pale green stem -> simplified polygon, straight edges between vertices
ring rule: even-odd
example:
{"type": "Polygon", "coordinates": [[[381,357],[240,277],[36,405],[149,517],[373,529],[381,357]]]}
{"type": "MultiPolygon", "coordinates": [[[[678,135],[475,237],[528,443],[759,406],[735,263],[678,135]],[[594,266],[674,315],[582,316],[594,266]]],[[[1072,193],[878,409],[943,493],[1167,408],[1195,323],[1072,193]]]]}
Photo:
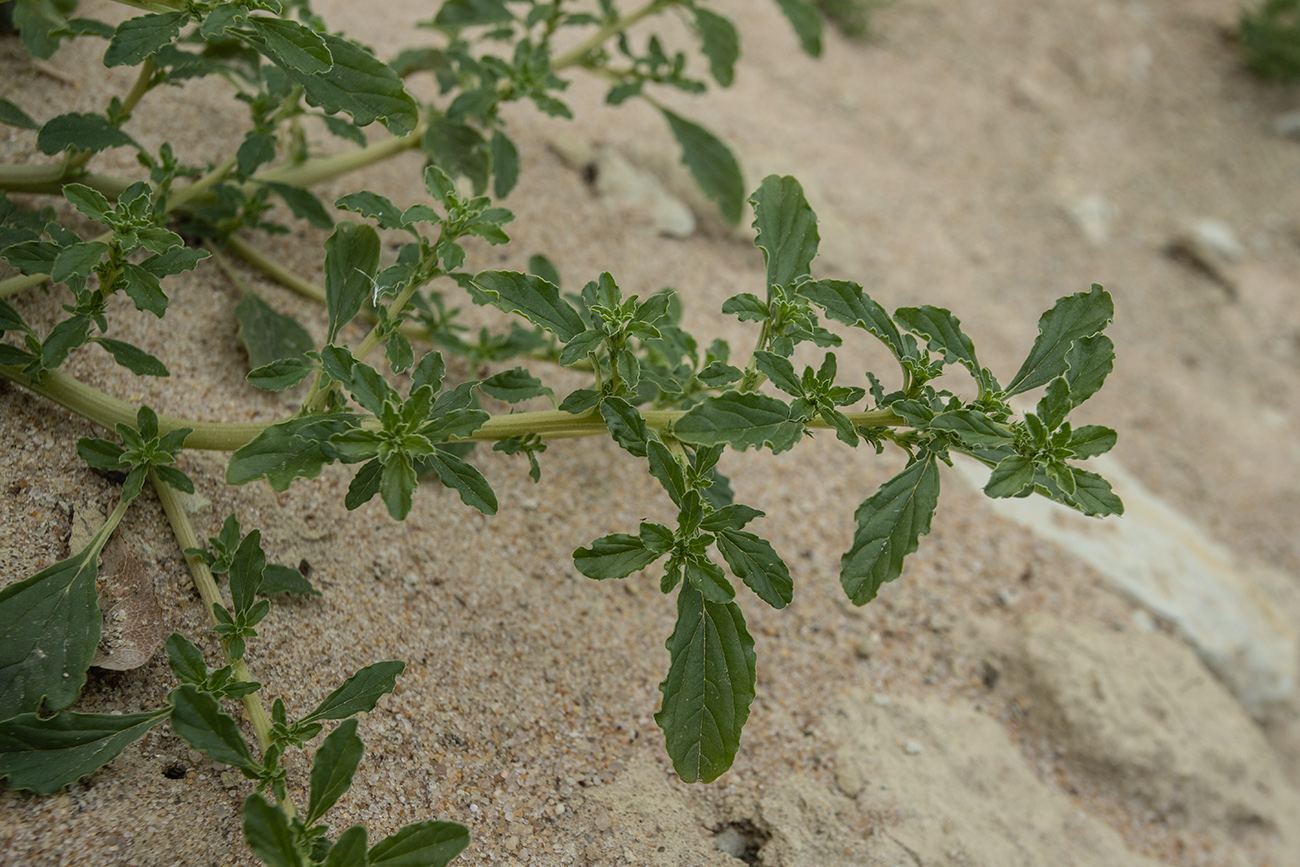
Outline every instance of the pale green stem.
{"type": "Polygon", "coordinates": [[[552,70],[556,71],[582,63],[588,53],[597,48],[611,37],[625,31],[640,21],[668,7],[676,4],[680,0],[650,0],[646,5],[635,11],[603,26],[579,45],[554,59],[552,63],[552,70]]]}

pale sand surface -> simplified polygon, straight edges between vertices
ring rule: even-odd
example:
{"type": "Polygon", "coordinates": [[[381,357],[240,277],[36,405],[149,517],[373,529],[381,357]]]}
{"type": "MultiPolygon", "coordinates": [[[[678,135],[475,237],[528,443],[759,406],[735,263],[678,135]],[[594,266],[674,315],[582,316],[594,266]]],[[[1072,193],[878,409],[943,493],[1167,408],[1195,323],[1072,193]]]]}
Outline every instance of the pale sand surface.
{"type": "MultiPolygon", "coordinates": [[[[541,485],[528,481],[523,462],[480,448],[473,459],[499,493],[501,514],[489,519],[463,508],[452,491],[425,484],[406,523],[390,521],[378,499],[352,514],[341,504],[349,475],[336,467],[280,496],[264,485],[224,487],[222,454],[187,452],[182,463],[207,501],[193,516],[201,536],[214,534],[229,511],[261,531],[276,562],[308,561],[323,598],[275,605],[248,657],[254,675],[301,714],[357,667],[386,658],[409,663],[396,692],[361,722],[367,754],[352,790],[328,818],[336,830],[364,821],[374,840],[409,822],[438,817],[468,824],[474,842],[458,864],[741,864],[714,847],[714,832],[730,824],[766,845],[751,864],[1296,865],[1297,702],[1257,728],[1176,641],[1140,630],[1133,607],[1092,570],[990,511],[950,472],[937,519],[902,578],[863,610],[846,603],[836,576],[857,504],[903,465],[898,454],[849,453],[827,435],[780,456],[727,455],[738,499],[768,511],[760,527],[796,573],[796,602],[780,613],[744,600],[759,659],[758,695],[734,769],[710,787],[676,782],[653,719],[674,609],[651,575],[597,584],[574,571],[569,553],[597,536],[669,517],[666,498],[640,465],[608,441],[556,442],[544,456],[541,485]],[[1142,715],[1123,701],[1101,749],[1079,736],[1029,660],[1051,660],[1056,633],[1121,694],[1153,676],[1179,698],[1174,716],[1142,715]],[[1207,771],[1200,749],[1228,751],[1207,771]]],[[[1296,107],[1297,92],[1255,82],[1225,36],[1236,2],[904,1],[877,14],[878,40],[856,45],[830,33],[822,61],[804,58],[772,3],[719,3],[742,20],[743,58],[732,90],[668,101],[730,141],[746,164],[750,189],[769,171],[797,175],[823,220],[819,275],[855,279],[888,308],[924,302],[952,308],[995,373],[1009,377],[1033,340],[1036,317],[1058,297],[1102,282],[1116,297],[1117,370],[1080,419],[1118,428],[1118,458],[1145,483],[1242,558],[1300,577],[1300,195],[1300,145],[1271,131],[1274,115],[1296,107]],[[1226,221],[1245,245],[1232,292],[1164,253],[1184,224],[1200,217],[1226,221]],[[1108,240],[1090,244],[1067,210],[1091,194],[1113,208],[1108,240]]],[[[690,240],[663,239],[637,214],[611,212],[547,145],[559,137],[618,149],[650,172],[675,160],[675,143],[649,107],[605,108],[599,84],[579,80],[568,94],[577,120],[555,122],[522,107],[508,115],[524,161],[508,248],[473,247],[469,267],[523,268],[530,253],[545,251],[573,288],[609,269],[628,293],[680,289],[691,328],[747,351],[753,330],[715,311],[730,294],[762,290],[762,255],[704,214],[690,240]]],[[[208,763],[163,726],[101,771],[52,798],[0,790],[0,864],[250,864],[238,813],[251,784],[208,763]]],[[[232,311],[239,292],[209,264],[173,282],[166,325],[116,299],[114,329],[167,362],[171,379],[139,380],[86,349],[67,368],[94,386],[171,414],[213,420],[271,420],[291,412],[293,398],[250,388],[232,311]]],[[[75,440],[96,430],[9,384],[0,384],[0,584],[18,580],[66,555],[71,511],[112,508],[118,490],[77,461],[75,440]]],[[[151,94],[131,128],[149,148],[170,140],[190,164],[219,158],[236,145],[243,114],[220,83],[151,94]]],[[[88,39],[50,61],[77,81],[73,87],[34,71],[17,44],[0,40],[0,92],[38,117],[99,107],[130,84],[129,70],[99,71],[100,44],[88,39]]],[[[157,500],[143,496],[122,524],[154,582],[166,624],[211,649],[214,643],[157,500]]],[[[412,28],[429,3],[318,3],[327,20],[388,54],[431,37],[412,28]]],[[[161,656],[136,671],[93,674],[79,709],[130,712],[162,704],[174,681],[161,656]]],[[[410,154],[318,190],[323,200],[366,187],[406,204],[419,198],[419,157],[410,154]]],[[[261,244],[299,273],[319,281],[322,232],[303,227],[261,244]]],[[[323,338],[325,311],[245,269],[257,292],[323,338]]],[[[65,297],[32,290],[14,301],[31,323],[48,328],[65,297]]],[[[848,341],[839,369],[893,375],[876,349],[848,341]]],[[[32,160],[34,135],[0,127],[0,156],[32,160]]],[[[1276,589],[1274,603],[1296,623],[1295,585],[1276,589]]],[[[535,366],[562,394],[579,380],[535,366]]],[[[289,778],[303,791],[307,765],[293,758],[289,778]]]]}

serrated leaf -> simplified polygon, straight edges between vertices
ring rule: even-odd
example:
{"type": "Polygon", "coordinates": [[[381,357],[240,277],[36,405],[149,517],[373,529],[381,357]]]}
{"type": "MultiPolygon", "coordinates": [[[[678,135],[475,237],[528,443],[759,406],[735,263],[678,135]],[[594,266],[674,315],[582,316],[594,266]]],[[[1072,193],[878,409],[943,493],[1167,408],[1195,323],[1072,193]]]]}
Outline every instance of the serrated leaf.
{"type": "Polygon", "coordinates": [[[336,719],[345,719],[358,713],[371,711],[382,696],[391,692],[395,688],[396,678],[405,670],[405,662],[393,660],[376,663],[359,670],[328,696],[309,714],[301,719],[299,723],[336,719]]]}
{"type": "Polygon", "coordinates": [[[316,478],[324,465],[332,460],[322,449],[322,444],[331,435],[349,429],[352,416],[337,415],[300,418],[270,426],[251,441],[233,453],[227,468],[226,479],[228,484],[241,485],[265,477],[274,489],[284,491],[295,478],[316,478]]]}
{"type": "Polygon", "coordinates": [[[31,130],[39,129],[40,125],[20,108],[7,99],[0,98],[0,124],[31,130]]]}
{"type": "Polygon", "coordinates": [[[908,330],[925,338],[930,352],[943,354],[945,363],[962,363],[980,382],[983,375],[976,356],[973,342],[961,331],[959,319],[946,309],[929,305],[918,307],[904,307],[895,311],[894,318],[908,330]]]}
{"type": "Polygon", "coordinates": [[[103,56],[103,66],[109,67],[138,65],[174,40],[179,35],[181,28],[191,19],[188,11],[180,11],[157,14],[150,14],[127,20],[117,27],[103,56]]]}
{"type": "Polygon", "coordinates": [[[995,448],[1013,443],[1014,435],[1007,429],[979,411],[968,409],[957,409],[935,415],[928,424],[929,428],[955,433],[964,443],[981,448],[995,448]]]}
{"type": "Polygon", "coordinates": [[[754,208],[755,218],[753,225],[757,232],[756,245],[762,250],[767,270],[767,285],[793,285],[798,279],[810,275],[810,266],[817,253],[819,241],[816,216],[806,199],[802,188],[794,177],[769,175],[749,199],[754,208]]]}
{"type": "Polygon", "coordinates": [[[939,495],[940,482],[935,456],[931,454],[916,461],[881,487],[876,494],[864,501],[854,514],[857,527],[851,549],[841,558],[841,583],[854,605],[863,605],[875,598],[882,585],[897,578],[901,573],[904,558],[916,550],[920,536],[928,533],[939,495]]]}
{"type": "Polygon", "coordinates": [[[720,531],[715,539],[718,549],[735,575],[739,578],[764,601],[779,610],[789,604],[793,595],[793,582],[787,566],[767,541],[750,532],[737,529],[728,528],[720,531]]]}
{"type": "Polygon", "coordinates": [[[325,284],[329,322],[326,343],[333,343],[342,327],[354,318],[372,292],[372,281],[378,268],[381,245],[376,231],[371,226],[340,222],[325,244],[325,284]]]}
{"type": "Polygon", "coordinates": [[[991,498],[1003,498],[1024,496],[1032,492],[1034,483],[1035,469],[1032,459],[1019,455],[1009,455],[1001,460],[994,468],[984,489],[984,493],[991,498]]]}
{"type": "Polygon", "coordinates": [[[418,124],[418,111],[415,101],[404,89],[401,79],[386,65],[351,40],[331,34],[321,34],[334,63],[324,74],[311,74],[289,67],[284,68],[285,74],[303,87],[309,104],[322,108],[328,113],[347,112],[360,127],[380,119],[393,135],[400,136],[411,132],[418,124]]]}
{"type": "Polygon", "coordinates": [[[644,420],[637,409],[624,399],[616,396],[610,396],[601,401],[599,410],[614,440],[625,450],[636,457],[645,457],[648,442],[650,437],[644,420]]]}
{"type": "Polygon", "coordinates": [[[37,137],[37,147],[43,153],[49,155],[57,154],[69,148],[90,152],[97,152],[115,147],[128,146],[139,147],[130,136],[113,125],[103,115],[70,113],[54,117],[42,126],[37,137]]]}
{"type": "Polygon", "coordinates": [[[162,289],[159,278],[140,265],[128,263],[122,266],[122,278],[124,290],[133,303],[137,310],[151,312],[160,319],[166,314],[168,299],[162,289]]]}
{"type": "Polygon", "coordinates": [[[756,662],[752,641],[739,608],[735,603],[710,603],[689,581],[679,590],[676,627],[666,644],[672,658],[668,675],[659,687],[664,697],[661,708],[654,717],[665,734],[667,750],[679,777],[686,782],[712,782],[732,765],[755,692],[756,662]]]}
{"type": "Polygon", "coordinates": [[[234,719],[227,714],[211,694],[201,691],[191,684],[184,684],[168,694],[171,707],[171,725],[174,731],[193,748],[205,754],[211,759],[253,773],[257,771],[258,765],[252,758],[247,745],[234,719]]]}
{"type": "Polygon", "coordinates": [[[739,37],[735,27],[729,19],[701,7],[696,7],[694,26],[701,39],[703,52],[709,61],[711,75],[720,86],[727,87],[731,85],[734,79],[734,68],[740,53],[739,37]]]}
{"type": "Polygon", "coordinates": [[[371,867],[444,867],[457,857],[468,845],[470,840],[469,832],[465,827],[455,823],[438,821],[426,821],[406,826],[376,844],[371,849],[368,856],[371,867]]]}
{"type": "Polygon", "coordinates": [[[243,806],[243,832],[246,845],[269,867],[305,867],[308,863],[298,849],[293,830],[286,815],[278,805],[271,804],[259,795],[253,794],[246,799],[243,806]]]}
{"type": "Polygon", "coordinates": [[[303,364],[303,355],[314,348],[314,341],[309,332],[292,317],[278,312],[255,293],[246,291],[234,311],[240,326],[238,337],[247,350],[250,368],[261,368],[280,360],[291,360],[303,364]]]}
{"type": "Polygon", "coordinates": [[[1095,425],[1085,425],[1073,430],[1069,442],[1069,447],[1078,459],[1086,459],[1106,453],[1114,447],[1117,441],[1117,435],[1115,431],[1106,427],[1095,425]]]}
{"type": "Polygon", "coordinates": [[[651,550],[640,536],[620,533],[601,537],[593,541],[590,547],[577,549],[572,556],[576,567],[584,576],[595,579],[621,579],[648,566],[664,553],[651,550]]]}
{"type": "Polygon", "coordinates": [[[61,713],[44,719],[33,713],[24,713],[0,721],[0,780],[8,779],[10,787],[28,790],[40,795],[51,794],[102,767],[169,715],[166,710],[132,714],[101,714],[61,713]]]}
{"type": "Polygon", "coordinates": [[[484,392],[492,397],[513,404],[533,398],[551,395],[552,391],[528,371],[521,367],[516,367],[512,369],[500,372],[480,382],[479,386],[484,392]]]}
{"type": "Polygon", "coordinates": [[[1070,505],[1086,515],[1094,517],[1103,517],[1111,515],[1122,515],[1124,511],[1122,500],[1114,493],[1108,481],[1096,473],[1071,467],[1076,490],[1066,499],[1070,505]]]}
{"type": "Polygon", "coordinates": [[[660,108],[682,150],[682,159],[705,195],[717,203],[724,219],[730,224],[734,225],[740,222],[745,197],[743,176],[739,164],[729,148],[708,130],[664,108],[660,108]]]}
{"type": "Polygon", "coordinates": [[[553,333],[566,343],[585,331],[586,327],[576,310],[561,297],[557,287],[537,275],[508,271],[484,271],[473,277],[473,285],[481,291],[481,296],[504,311],[522,315],[535,325],[553,333]]]}
{"type": "Polygon", "coordinates": [[[144,376],[166,377],[170,375],[168,370],[162,361],[135,346],[121,341],[101,337],[94,340],[112,355],[116,363],[139,375],[144,376]]]}
{"type": "Polygon", "coordinates": [[[211,256],[207,251],[192,249],[182,246],[174,246],[161,253],[153,255],[141,262],[141,267],[158,278],[176,275],[194,269],[200,261],[207,260],[211,256]]]}
{"type": "Polygon", "coordinates": [[[254,30],[259,40],[252,43],[283,69],[291,69],[307,75],[321,75],[329,72],[333,62],[331,53],[320,33],[294,21],[280,18],[260,17],[248,17],[245,23],[254,30]]]}
{"type": "Polygon", "coordinates": [[[104,194],[95,189],[82,184],[71,183],[64,186],[63,192],[65,199],[84,215],[99,222],[103,222],[112,209],[112,205],[104,194]]]}
{"type": "Polygon", "coordinates": [[[1038,323],[1039,334],[1028,356],[1015,376],[1006,387],[1006,394],[1014,395],[1045,384],[1065,372],[1068,364],[1066,357],[1075,342],[1101,332],[1114,316],[1114,309],[1112,297],[1098,284],[1093,284],[1088,293],[1077,293],[1059,299],[1052,309],[1043,314],[1038,323]]]}
{"type": "Polygon", "coordinates": [[[730,391],[710,398],[688,411],[673,427],[673,435],[685,443],[709,446],[724,443],[740,450],[770,446],[775,454],[792,448],[802,436],[803,425],[790,419],[790,408],[779,400],[759,393],[730,391]]]}
{"type": "Polygon", "coordinates": [[[63,248],[56,257],[50,273],[51,279],[57,283],[63,283],[75,277],[87,278],[109,249],[108,245],[101,242],[86,242],[63,248]]]}
{"type": "Polygon", "coordinates": [[[250,384],[260,389],[270,391],[280,391],[296,385],[316,370],[315,366],[304,358],[281,358],[262,366],[254,368],[247,374],[246,379],[250,384]]]}
{"type": "Polygon", "coordinates": [[[776,0],[781,10],[790,22],[798,37],[804,52],[813,57],[819,57],[822,51],[822,37],[823,23],[820,11],[808,0],[776,0]]]}
{"type": "Polygon", "coordinates": [[[343,196],[334,203],[336,207],[358,213],[368,218],[375,219],[382,229],[401,229],[405,227],[401,211],[386,197],[370,191],[362,191],[343,196]]]}
{"type": "Polygon", "coordinates": [[[0,720],[40,710],[43,702],[49,710],[61,710],[77,699],[100,637],[102,619],[96,595],[97,558],[112,529],[106,524],[83,550],[44,569],[33,576],[0,589],[0,720]]]}
{"type": "Polygon", "coordinates": [[[357,719],[349,719],[341,724],[325,738],[315,755],[310,777],[310,795],[305,824],[311,826],[321,818],[349,789],[364,752],[363,742],[356,734],[358,723],[357,719]]]}
{"type": "Polygon", "coordinates": [[[1069,388],[1071,406],[1078,406],[1098,391],[1113,368],[1115,356],[1113,343],[1109,337],[1100,334],[1076,340],[1066,355],[1067,369],[1064,376],[1069,388]]]}
{"type": "Polygon", "coordinates": [[[825,310],[828,317],[847,325],[863,328],[886,344],[897,358],[902,358],[906,353],[902,337],[896,325],[883,308],[866,294],[860,285],[849,281],[835,280],[821,280],[801,284],[797,291],[825,310]]]}
{"type": "Polygon", "coordinates": [[[754,353],[756,366],[763,374],[767,376],[778,389],[792,396],[799,397],[804,395],[804,391],[801,381],[789,359],[771,352],[760,350],[754,353]]]}
{"type": "Polygon", "coordinates": [[[478,470],[444,449],[437,449],[434,454],[425,458],[425,462],[436,473],[443,484],[457,491],[463,503],[487,515],[495,515],[498,508],[497,498],[490,485],[478,470]]]}

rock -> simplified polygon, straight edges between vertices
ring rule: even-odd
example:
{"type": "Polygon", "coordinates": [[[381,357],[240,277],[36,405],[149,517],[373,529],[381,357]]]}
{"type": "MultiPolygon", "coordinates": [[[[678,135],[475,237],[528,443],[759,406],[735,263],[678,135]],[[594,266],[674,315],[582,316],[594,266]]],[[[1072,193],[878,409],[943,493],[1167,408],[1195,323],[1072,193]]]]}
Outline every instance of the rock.
{"type": "Polygon", "coordinates": [[[1274,130],[1281,136],[1293,138],[1300,138],[1300,110],[1279,114],[1274,121],[1274,130]]]}
{"type": "Polygon", "coordinates": [[[1075,625],[1041,613],[1026,620],[1018,645],[1007,662],[1009,683],[1027,693],[1030,725],[1047,735],[1066,762],[1107,790],[1124,799],[1136,799],[1148,810],[1171,824],[1201,829],[1215,824],[1245,844],[1282,845],[1283,851],[1300,852],[1300,795],[1283,777],[1274,753],[1257,726],[1184,644],[1160,632],[1113,632],[1075,625]]]}
{"type": "Polygon", "coordinates": [[[617,210],[633,212],[651,224],[656,231],[667,236],[681,238],[689,237],[695,230],[695,218],[690,208],[679,199],[672,195],[653,174],[637,167],[615,150],[602,148],[596,151],[594,188],[603,202],[617,210]]]}
{"type": "MultiPolygon", "coordinates": [[[[1022,499],[985,500],[989,507],[1054,542],[1090,565],[1158,618],[1172,625],[1253,716],[1261,717],[1296,693],[1298,641],[1294,627],[1259,589],[1251,570],[1264,567],[1244,567],[1188,519],[1146,489],[1109,455],[1090,460],[1089,467],[1107,477],[1126,504],[1123,518],[1097,521],[1039,496],[1022,499]]],[[[955,465],[972,484],[982,488],[989,472],[974,460],[955,460],[955,465]]]]}
{"type": "Polygon", "coordinates": [[[1221,221],[1207,218],[1194,221],[1166,245],[1166,253],[1172,258],[1201,271],[1221,285],[1231,298],[1236,298],[1238,280],[1233,271],[1233,266],[1244,259],[1245,249],[1229,225],[1221,221]]]}
{"type": "Polygon", "coordinates": [[[1077,199],[1066,206],[1066,211],[1071,220],[1082,233],[1088,242],[1094,246],[1101,246],[1109,240],[1111,225],[1116,215],[1116,209],[1112,204],[1099,195],[1091,194],[1077,199]]]}

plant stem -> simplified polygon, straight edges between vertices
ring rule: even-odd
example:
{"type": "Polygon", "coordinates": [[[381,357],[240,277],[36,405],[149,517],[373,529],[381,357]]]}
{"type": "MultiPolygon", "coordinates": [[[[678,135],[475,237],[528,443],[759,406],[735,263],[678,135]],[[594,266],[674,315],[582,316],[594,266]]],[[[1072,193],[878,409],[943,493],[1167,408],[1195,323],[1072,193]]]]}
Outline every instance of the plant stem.
{"type": "Polygon", "coordinates": [[[580,64],[584,61],[588,53],[602,45],[609,38],[625,31],[640,21],[658,12],[662,9],[677,4],[680,0],[651,0],[646,5],[623,17],[604,25],[579,45],[556,58],[552,62],[552,70],[557,71],[580,64]]]}

